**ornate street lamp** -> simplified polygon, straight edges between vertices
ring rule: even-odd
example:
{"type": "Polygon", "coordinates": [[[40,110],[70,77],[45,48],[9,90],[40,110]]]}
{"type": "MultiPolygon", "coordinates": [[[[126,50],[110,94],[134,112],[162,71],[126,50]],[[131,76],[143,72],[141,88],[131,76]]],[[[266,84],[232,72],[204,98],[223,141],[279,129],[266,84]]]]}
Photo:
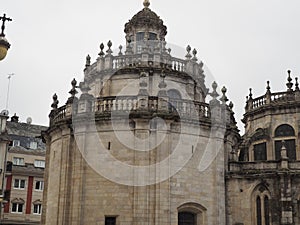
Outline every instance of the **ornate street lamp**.
{"type": "Polygon", "coordinates": [[[12,21],[12,19],[5,16],[7,15],[5,14],[2,16],[0,16],[0,21],[2,21],[1,31],[0,38],[0,61],[4,59],[6,56],[7,52],[10,47],[10,45],[6,38],[5,37],[4,31],[5,29],[5,22],[8,21],[12,21]]]}

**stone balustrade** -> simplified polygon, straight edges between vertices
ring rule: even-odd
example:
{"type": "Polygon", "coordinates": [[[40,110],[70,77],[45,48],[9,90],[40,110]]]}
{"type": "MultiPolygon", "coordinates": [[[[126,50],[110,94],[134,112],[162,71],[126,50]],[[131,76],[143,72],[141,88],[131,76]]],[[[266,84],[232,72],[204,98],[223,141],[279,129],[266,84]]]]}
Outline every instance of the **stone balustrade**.
{"type": "MultiPolygon", "coordinates": [[[[248,174],[255,173],[264,173],[270,171],[276,171],[280,169],[281,167],[281,161],[267,161],[261,162],[258,161],[254,162],[230,162],[229,165],[229,172],[239,173],[250,173],[248,174]]],[[[291,170],[296,170],[300,171],[300,168],[299,161],[292,161],[288,163],[288,168],[291,170]]]]}
{"type": "Polygon", "coordinates": [[[85,75],[111,71],[113,72],[120,69],[135,66],[147,66],[151,63],[150,67],[156,68],[161,66],[162,64],[167,66],[167,68],[173,70],[173,71],[184,72],[188,73],[192,75],[195,73],[195,66],[200,69],[197,71],[202,71],[203,64],[190,59],[182,59],[174,57],[167,53],[162,54],[138,53],[140,54],[124,55],[119,55],[115,56],[111,54],[112,55],[107,55],[103,57],[99,57],[95,63],[86,67],[85,70],[85,75]]]}
{"type": "Polygon", "coordinates": [[[279,92],[266,94],[262,96],[252,99],[253,98],[248,99],[247,104],[246,111],[256,110],[257,109],[261,107],[278,103],[289,103],[292,101],[299,101],[300,103],[300,97],[299,99],[300,93],[299,91],[287,91],[285,92],[279,92]]]}
{"type": "MultiPolygon", "coordinates": [[[[144,111],[152,113],[160,113],[168,115],[176,114],[180,116],[180,118],[197,119],[210,119],[211,116],[209,104],[201,102],[189,100],[169,99],[169,102],[164,99],[154,96],[149,96],[144,99],[139,99],[139,96],[110,96],[108,97],[101,97],[93,99],[92,107],[90,112],[95,113],[95,115],[100,114],[116,112],[133,112],[139,110],[139,112],[144,111]],[[167,105],[166,110],[160,109],[159,105],[160,101],[164,101],[167,105]],[[143,100],[146,102],[146,106],[142,108],[139,106],[138,102],[143,100]]],[[[77,104],[80,104],[80,100],[78,101],[74,101],[73,106],[65,105],[59,108],[53,110],[50,114],[50,125],[53,125],[70,118],[72,116],[66,113],[68,108],[73,107],[73,114],[80,114],[79,111],[74,111],[79,108],[77,104]]]]}

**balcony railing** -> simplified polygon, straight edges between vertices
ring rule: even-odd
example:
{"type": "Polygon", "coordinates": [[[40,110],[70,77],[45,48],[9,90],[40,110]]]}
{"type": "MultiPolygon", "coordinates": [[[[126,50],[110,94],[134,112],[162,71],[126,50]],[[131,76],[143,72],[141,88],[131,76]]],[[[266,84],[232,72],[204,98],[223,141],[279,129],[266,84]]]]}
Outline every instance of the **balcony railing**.
{"type": "Polygon", "coordinates": [[[247,101],[247,106],[246,110],[248,111],[250,110],[254,110],[260,107],[273,104],[280,103],[289,103],[292,101],[299,101],[300,103],[300,93],[297,92],[299,91],[292,91],[288,92],[281,92],[266,94],[262,96],[252,99],[252,98],[247,101]]]}
{"type": "MultiPolygon", "coordinates": [[[[138,96],[110,96],[108,97],[103,97],[95,98],[90,105],[92,106],[90,110],[86,110],[85,112],[90,112],[96,114],[108,114],[114,112],[133,112],[137,111],[140,113],[146,112],[153,113],[162,113],[166,115],[176,114],[180,116],[180,118],[197,119],[209,119],[211,115],[210,110],[209,104],[201,102],[189,100],[185,100],[171,99],[168,101],[165,100],[156,96],[149,96],[140,100],[138,96]],[[163,103],[165,106],[164,108],[160,108],[163,103]],[[140,102],[145,102],[144,104],[140,102]]],[[[57,109],[53,110],[50,114],[50,125],[52,125],[71,118],[72,114],[79,114],[83,113],[76,110],[81,106],[76,105],[79,104],[76,100],[71,106],[65,105],[57,109]],[[71,108],[72,113],[68,113],[68,107],[71,108]]]]}
{"type": "MultiPolygon", "coordinates": [[[[280,170],[281,166],[281,162],[279,161],[265,161],[263,162],[230,162],[229,165],[229,172],[238,173],[245,173],[249,174],[258,173],[263,173],[280,170]]],[[[300,172],[300,161],[290,161],[289,163],[288,161],[288,166],[289,170],[291,170],[300,172]]]]}

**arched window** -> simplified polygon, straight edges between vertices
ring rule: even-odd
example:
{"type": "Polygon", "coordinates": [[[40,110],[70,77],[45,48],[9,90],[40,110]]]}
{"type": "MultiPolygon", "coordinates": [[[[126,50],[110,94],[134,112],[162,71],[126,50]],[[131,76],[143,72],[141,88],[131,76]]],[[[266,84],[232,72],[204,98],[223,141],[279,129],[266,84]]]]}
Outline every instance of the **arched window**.
{"type": "Polygon", "coordinates": [[[269,204],[270,194],[268,190],[265,185],[261,184],[256,188],[255,189],[252,196],[252,200],[254,205],[253,209],[255,209],[252,215],[253,215],[253,224],[258,225],[270,225],[270,208],[269,204]]]}
{"type": "Polygon", "coordinates": [[[265,225],[270,225],[270,219],[269,204],[269,200],[268,196],[265,196],[264,199],[264,213],[265,221],[265,225]]]}
{"type": "Polygon", "coordinates": [[[295,136],[295,134],[294,130],[290,125],[284,124],[285,125],[280,125],[280,126],[276,128],[275,133],[275,137],[282,137],[291,136],[295,136]]]}
{"type": "Polygon", "coordinates": [[[257,225],[262,225],[261,209],[262,208],[261,205],[261,201],[260,196],[257,196],[256,199],[256,221],[257,225]]]}
{"type": "Polygon", "coordinates": [[[279,126],[278,126],[275,131],[275,159],[277,160],[281,159],[281,153],[282,145],[282,141],[284,141],[286,149],[287,149],[287,156],[289,159],[290,160],[296,160],[296,152],[295,137],[295,133],[294,129],[290,125],[284,124],[279,126]]]}
{"type": "Polygon", "coordinates": [[[196,215],[194,213],[188,212],[179,212],[178,217],[178,225],[197,225],[196,222],[196,215]]]}
{"type": "Polygon", "coordinates": [[[200,204],[194,203],[186,203],[178,207],[178,225],[203,225],[207,223],[206,218],[206,209],[202,206],[200,204]]]}

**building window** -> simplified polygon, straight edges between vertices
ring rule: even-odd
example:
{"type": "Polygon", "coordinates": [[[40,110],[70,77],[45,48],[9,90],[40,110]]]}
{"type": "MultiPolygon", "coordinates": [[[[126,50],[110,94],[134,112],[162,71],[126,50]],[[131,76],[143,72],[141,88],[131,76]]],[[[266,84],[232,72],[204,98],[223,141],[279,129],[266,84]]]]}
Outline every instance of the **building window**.
{"type": "Polygon", "coordinates": [[[44,184],[44,182],[42,181],[36,181],[35,188],[35,190],[43,190],[44,184]]]}
{"type": "Polygon", "coordinates": [[[188,212],[180,212],[178,215],[178,225],[196,225],[196,215],[194,213],[188,212]]]}
{"type": "Polygon", "coordinates": [[[116,217],[105,217],[105,225],[116,225],[116,217]]]}
{"type": "Polygon", "coordinates": [[[34,204],[33,213],[33,214],[37,214],[40,215],[41,213],[42,205],[40,204],[34,204]]]}
{"type": "Polygon", "coordinates": [[[143,41],[145,36],[145,33],[144,32],[140,32],[136,34],[136,42],[141,41],[143,41]]]}
{"type": "MultiPolygon", "coordinates": [[[[293,139],[289,139],[291,140],[284,140],[284,146],[286,147],[287,157],[291,160],[296,160],[296,151],[295,140],[293,139]]],[[[281,158],[281,151],[283,144],[282,145],[282,140],[278,140],[280,141],[275,141],[275,156],[276,160],[282,159],[281,158]]]]}
{"type": "Polygon", "coordinates": [[[265,225],[270,225],[270,220],[269,205],[269,200],[268,196],[265,196],[264,199],[264,213],[265,221],[265,225]]]}
{"type": "Polygon", "coordinates": [[[261,201],[260,196],[257,196],[256,201],[256,216],[257,222],[256,220],[257,225],[262,225],[261,210],[261,201]]]}
{"type": "Polygon", "coordinates": [[[253,194],[254,199],[253,200],[255,211],[255,216],[253,219],[253,224],[258,225],[270,225],[270,208],[269,204],[270,194],[268,190],[265,185],[261,184],[263,185],[259,185],[255,190],[253,194]]]}
{"type": "Polygon", "coordinates": [[[293,127],[289,126],[291,125],[283,124],[285,125],[281,125],[276,128],[275,133],[275,137],[282,137],[291,136],[295,136],[295,133],[293,127]]]}
{"type": "Polygon", "coordinates": [[[296,160],[296,150],[295,137],[295,133],[294,128],[289,125],[285,124],[277,127],[275,131],[275,159],[277,160],[281,159],[281,155],[282,143],[284,140],[284,144],[286,148],[287,154],[287,158],[288,156],[289,160],[296,160]]]}
{"type": "Polygon", "coordinates": [[[14,213],[22,213],[23,211],[23,203],[12,203],[12,208],[11,212],[14,213]]]}
{"type": "Polygon", "coordinates": [[[190,202],[184,204],[179,207],[178,208],[178,225],[203,225],[207,224],[206,213],[207,210],[201,205],[197,203],[190,202]]]}
{"type": "Polygon", "coordinates": [[[150,32],[149,31],[149,36],[148,40],[153,40],[151,41],[156,40],[157,40],[157,34],[150,32]]]}
{"type": "Polygon", "coordinates": [[[34,162],[34,166],[37,167],[41,168],[45,168],[45,161],[43,160],[35,160],[34,162]]]}
{"type": "Polygon", "coordinates": [[[15,179],[14,182],[14,188],[17,189],[24,189],[25,187],[25,180],[23,179],[15,179]]]}
{"type": "Polygon", "coordinates": [[[24,165],[24,158],[14,157],[13,158],[13,164],[16,165],[24,165]]]}
{"type": "Polygon", "coordinates": [[[37,142],[33,141],[31,142],[30,143],[30,149],[37,149],[37,142]]]}
{"type": "Polygon", "coordinates": [[[258,144],[255,144],[254,147],[254,160],[257,161],[267,160],[267,152],[266,143],[262,143],[258,144]]]}
{"type": "Polygon", "coordinates": [[[20,141],[18,140],[13,140],[13,144],[11,145],[16,146],[20,146],[20,141]]]}

